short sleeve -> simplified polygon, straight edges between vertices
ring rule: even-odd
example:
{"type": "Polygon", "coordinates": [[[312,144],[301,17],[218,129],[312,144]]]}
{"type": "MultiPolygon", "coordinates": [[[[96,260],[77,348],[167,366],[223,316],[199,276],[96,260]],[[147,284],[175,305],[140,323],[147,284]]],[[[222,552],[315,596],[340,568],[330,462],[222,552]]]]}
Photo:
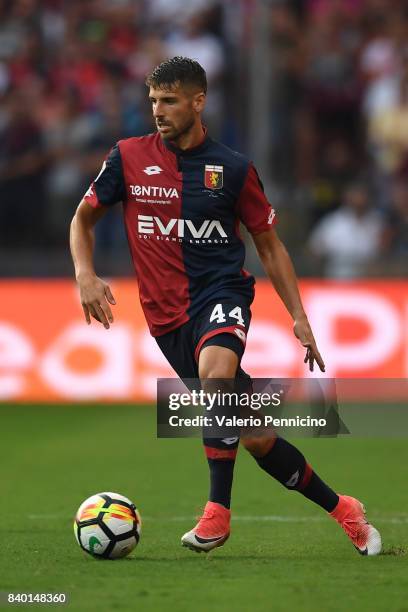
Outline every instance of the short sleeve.
{"type": "Polygon", "coordinates": [[[92,207],[97,208],[101,206],[111,206],[121,201],[125,198],[125,187],[123,173],[121,154],[117,143],[111,150],[104,162],[98,175],[90,186],[84,197],[85,201],[89,203],[92,207]]]}
{"type": "Polygon", "coordinates": [[[270,229],[276,222],[276,215],[274,210],[265,195],[263,187],[256,170],[252,163],[250,163],[248,169],[246,177],[237,202],[237,214],[250,233],[254,235],[261,233],[270,229]]]}

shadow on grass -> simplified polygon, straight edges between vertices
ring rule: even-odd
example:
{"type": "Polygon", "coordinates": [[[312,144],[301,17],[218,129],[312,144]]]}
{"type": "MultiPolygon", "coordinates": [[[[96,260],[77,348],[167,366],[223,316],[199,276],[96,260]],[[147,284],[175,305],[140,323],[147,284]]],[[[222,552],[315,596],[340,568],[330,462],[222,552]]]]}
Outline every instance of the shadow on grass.
{"type": "Polygon", "coordinates": [[[379,554],[382,556],[403,556],[407,554],[407,549],[403,547],[391,547],[389,548],[384,550],[379,554]]]}
{"type": "Polygon", "coordinates": [[[255,560],[258,561],[267,561],[272,562],[278,560],[278,556],[268,555],[259,555],[255,554],[251,555],[241,555],[236,557],[235,556],[203,554],[197,553],[198,554],[183,557],[173,556],[150,557],[146,556],[136,556],[126,560],[129,561],[147,563],[178,562],[176,563],[188,564],[197,563],[197,560],[201,558],[206,561],[210,562],[218,560],[232,563],[255,560]]]}

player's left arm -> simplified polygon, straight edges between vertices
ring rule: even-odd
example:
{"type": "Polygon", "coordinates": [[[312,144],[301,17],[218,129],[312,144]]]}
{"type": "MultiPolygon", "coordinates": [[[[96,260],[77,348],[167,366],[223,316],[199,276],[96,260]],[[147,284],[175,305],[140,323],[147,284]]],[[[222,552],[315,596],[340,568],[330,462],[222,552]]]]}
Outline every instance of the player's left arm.
{"type": "Polygon", "coordinates": [[[325,364],[318,350],[315,339],[302,303],[298,287],[297,277],[290,257],[284,245],[279,238],[275,229],[272,228],[252,236],[261,261],[266,272],[274,287],[294,321],[294,333],[301,343],[307,349],[304,362],[309,364],[309,370],[313,371],[315,361],[323,373],[325,369],[325,364]]]}

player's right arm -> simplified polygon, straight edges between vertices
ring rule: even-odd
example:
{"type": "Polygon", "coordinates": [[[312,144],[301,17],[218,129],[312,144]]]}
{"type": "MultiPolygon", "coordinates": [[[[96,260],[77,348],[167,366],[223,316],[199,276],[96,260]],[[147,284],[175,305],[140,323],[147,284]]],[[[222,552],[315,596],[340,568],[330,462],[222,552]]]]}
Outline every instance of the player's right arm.
{"type": "Polygon", "coordinates": [[[120,149],[117,143],[110,151],[102,165],[100,172],[91,185],[78,207],[71,224],[70,237],[71,254],[74,262],[76,279],[79,287],[81,303],[87,323],[91,324],[91,316],[101,322],[107,330],[113,321],[110,305],[116,304],[114,298],[108,285],[96,275],[93,262],[94,236],[94,227],[98,220],[105,215],[108,208],[125,199],[125,189],[120,149]]]}
{"type": "Polygon", "coordinates": [[[70,247],[75,269],[76,280],[79,288],[81,302],[87,324],[91,324],[91,316],[101,322],[107,330],[113,322],[113,317],[110,306],[116,303],[108,284],[98,277],[95,272],[93,260],[94,240],[94,227],[98,220],[107,213],[108,208],[104,206],[96,208],[91,206],[83,199],[80,203],[72,220],[70,230],[70,247]]]}

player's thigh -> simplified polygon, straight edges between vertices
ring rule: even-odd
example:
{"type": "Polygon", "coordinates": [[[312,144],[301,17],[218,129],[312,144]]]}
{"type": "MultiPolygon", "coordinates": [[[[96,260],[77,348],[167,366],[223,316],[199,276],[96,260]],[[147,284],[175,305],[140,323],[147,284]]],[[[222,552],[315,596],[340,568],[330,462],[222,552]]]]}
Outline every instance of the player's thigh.
{"type": "Polygon", "coordinates": [[[240,303],[229,301],[214,303],[207,307],[198,319],[195,328],[196,345],[195,350],[195,358],[199,365],[199,372],[200,378],[216,377],[221,378],[235,378],[240,367],[240,362],[245,349],[247,333],[249,328],[251,316],[249,307],[240,303]]]}
{"type": "Polygon", "coordinates": [[[160,349],[175,372],[181,379],[198,378],[198,364],[195,358],[194,351],[194,336],[193,332],[194,326],[194,321],[190,321],[173,331],[155,338],[160,349]]]}
{"type": "Polygon", "coordinates": [[[240,359],[240,346],[235,347],[234,337],[229,334],[220,334],[210,339],[208,343],[204,343],[199,355],[198,371],[200,379],[213,378],[235,378],[240,359]],[[229,340],[233,340],[232,344],[229,340]]]}

